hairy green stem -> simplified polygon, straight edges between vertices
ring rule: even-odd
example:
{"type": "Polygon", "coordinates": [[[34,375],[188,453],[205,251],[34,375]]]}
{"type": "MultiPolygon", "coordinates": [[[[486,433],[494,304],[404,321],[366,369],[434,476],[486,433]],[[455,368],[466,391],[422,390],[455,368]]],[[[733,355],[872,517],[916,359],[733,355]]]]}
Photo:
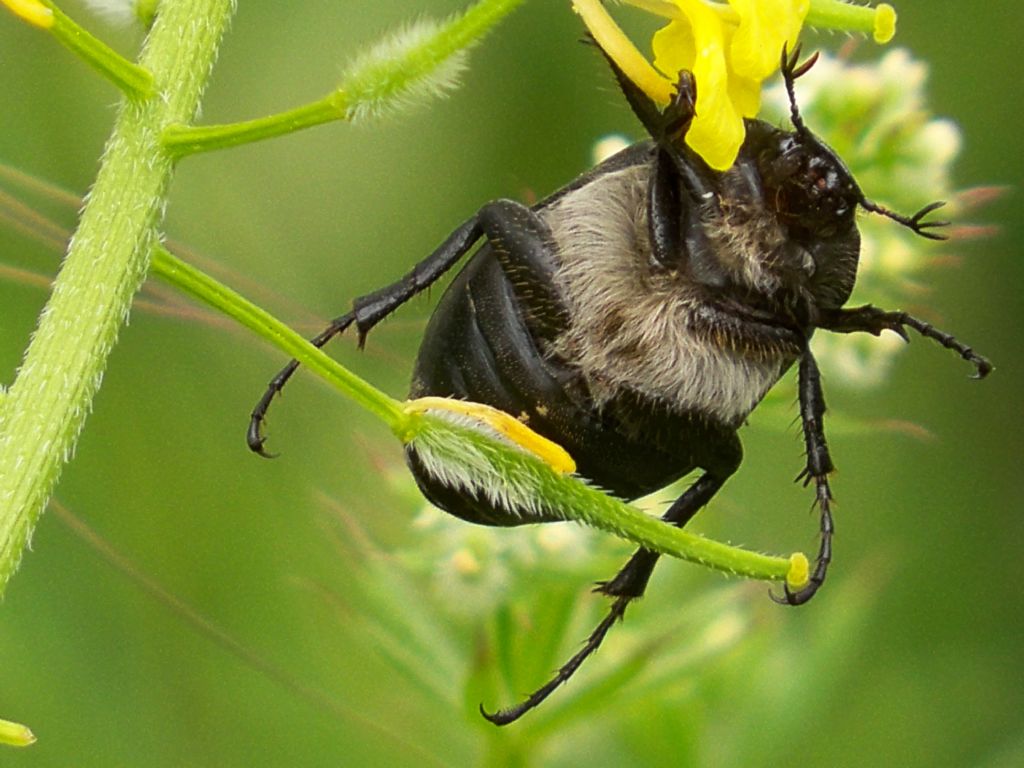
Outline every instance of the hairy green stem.
{"type": "Polygon", "coordinates": [[[20,560],[21,554],[64,464],[71,455],[101,380],[109,353],[128,314],[133,296],[146,273],[173,166],[172,159],[162,149],[158,138],[165,125],[194,117],[222,35],[234,8],[233,0],[164,0],[140,57],[140,65],[153,74],[159,95],[144,100],[127,100],[122,104],[97,177],[62,268],[19,371],[0,406],[0,595],[20,560]]]}
{"type": "Polygon", "coordinates": [[[335,120],[351,120],[393,109],[407,101],[448,89],[452,85],[441,73],[446,63],[451,63],[525,0],[481,0],[436,27],[424,26],[422,34],[409,34],[396,36],[356,60],[345,73],[339,88],[314,102],[275,114],[247,121],[206,126],[169,125],[161,137],[167,151],[177,157],[236,146],[286,134],[335,120]]]}
{"type": "Polygon", "coordinates": [[[557,510],[566,520],[574,520],[611,533],[658,552],[736,575],[765,580],[783,580],[793,571],[791,560],[759,554],[694,535],[666,524],[574,478],[559,474],[534,456],[498,442],[477,431],[454,425],[432,416],[406,413],[402,404],[373,387],[321,351],[276,318],[201,271],[177,258],[160,245],[154,249],[151,272],[166,282],[238,321],[325,379],[364,408],[381,418],[402,442],[427,450],[450,466],[483,484],[519,484],[534,490],[548,508],[557,510]]]}
{"type": "Polygon", "coordinates": [[[892,6],[886,3],[881,3],[873,7],[840,0],[812,0],[805,22],[808,26],[824,29],[872,34],[877,43],[886,43],[891,39],[895,31],[896,16],[892,6]]]}

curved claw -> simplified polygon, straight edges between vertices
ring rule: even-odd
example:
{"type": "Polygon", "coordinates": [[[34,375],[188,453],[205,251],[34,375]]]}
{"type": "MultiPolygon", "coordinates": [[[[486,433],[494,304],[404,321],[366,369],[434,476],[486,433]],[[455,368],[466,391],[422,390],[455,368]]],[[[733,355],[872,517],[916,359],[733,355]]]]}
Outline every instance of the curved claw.
{"type": "Polygon", "coordinates": [[[271,454],[265,450],[266,437],[263,433],[263,426],[266,412],[269,406],[278,390],[271,388],[266,391],[252,412],[246,435],[247,447],[253,452],[265,458],[275,458],[278,454],[271,454]]]}
{"type": "Polygon", "coordinates": [[[784,77],[789,80],[795,80],[806,74],[815,64],[821,53],[817,51],[800,65],[799,61],[802,50],[802,43],[797,43],[791,54],[787,52],[787,47],[784,43],[781,61],[780,69],[784,77]]]}
{"type": "MultiPolygon", "coordinates": [[[[299,367],[299,362],[293,359],[277,373],[269,383],[264,393],[252,411],[246,437],[247,444],[250,450],[265,458],[274,458],[278,455],[269,453],[264,449],[266,439],[263,430],[267,412],[275,396],[281,392],[286,384],[299,367]]],[[[328,341],[345,330],[356,319],[353,311],[334,319],[320,334],[310,339],[310,343],[321,349],[328,341]]],[[[360,345],[361,347],[369,328],[360,331],[360,345]]]]}
{"type": "Polygon", "coordinates": [[[994,365],[986,358],[981,356],[975,356],[975,360],[972,360],[976,368],[976,373],[970,377],[977,380],[985,379],[994,369],[994,365]]]}
{"type": "Polygon", "coordinates": [[[267,452],[264,447],[266,441],[266,437],[253,433],[254,428],[251,424],[247,436],[247,443],[250,450],[260,456],[267,459],[272,459],[277,458],[280,454],[267,452]]]}
{"type": "Polygon", "coordinates": [[[487,711],[482,703],[478,707],[480,713],[485,719],[494,724],[500,726],[506,725],[518,719],[526,711],[521,705],[505,709],[498,710],[492,713],[487,711]]]}
{"type": "Polygon", "coordinates": [[[791,119],[794,127],[798,134],[808,136],[809,132],[803,121],[798,108],[795,92],[795,80],[805,74],[814,64],[818,58],[818,53],[813,54],[805,63],[799,65],[799,59],[803,46],[798,42],[791,54],[788,50],[788,44],[783,44],[780,63],[780,69],[788,96],[790,104],[791,119]]]}
{"type": "Polygon", "coordinates": [[[813,577],[806,587],[794,592],[790,589],[788,585],[784,585],[783,590],[783,596],[778,596],[769,589],[769,595],[772,600],[778,604],[794,606],[799,606],[808,602],[816,593],[822,585],[822,581],[816,581],[813,577]]]}
{"type": "Polygon", "coordinates": [[[481,703],[479,708],[481,715],[490,722],[499,726],[507,725],[517,720],[529,711],[540,705],[561,685],[570,679],[583,662],[599,648],[609,630],[617,621],[621,620],[627,607],[635,596],[620,596],[612,605],[604,619],[597,625],[580,650],[561,667],[550,680],[518,704],[492,713],[487,712],[481,703]]]}

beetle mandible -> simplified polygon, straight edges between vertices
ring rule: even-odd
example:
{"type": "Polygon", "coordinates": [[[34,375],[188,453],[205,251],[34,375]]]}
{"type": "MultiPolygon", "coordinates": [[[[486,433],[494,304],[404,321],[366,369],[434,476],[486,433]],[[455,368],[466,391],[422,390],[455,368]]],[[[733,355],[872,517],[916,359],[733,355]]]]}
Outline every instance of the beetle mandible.
{"type": "MultiPolygon", "coordinates": [[[[682,72],[674,101],[663,112],[610,62],[628,102],[651,138],[627,148],[532,207],[506,199],[488,203],[399,281],[354,301],[353,310],[336,319],[311,342],[320,347],[355,323],[361,348],[372,327],[429,287],[484,240],[444,293],[426,329],[412,378],[411,397],[440,396],[482,402],[514,415],[525,414],[529,427],[569,450],[581,476],[627,501],[651,493],[699,469],[701,474],[661,517],[668,524],[683,527],[717,492],[741,464],[742,450],[737,431],[767,392],[792,365],[798,365],[798,397],[807,460],[800,477],[814,487],[820,515],[820,545],[808,585],[796,592],[786,588],[780,602],[805,604],[823,584],[832,558],[831,461],[823,426],[825,406],[819,372],[808,342],[816,329],[841,333],[894,331],[908,341],[908,328],[960,354],[984,378],[992,364],[955,338],[906,313],[867,306],[844,308],[855,282],[861,242],[855,218],[858,208],[885,216],[929,239],[943,239],[935,230],[946,223],[926,219],[941,203],[932,204],[907,217],[869,201],[839,157],[806,127],[797,108],[794,83],[817,59],[800,64],[798,49],[782,53],[781,69],[790,100],[793,130],[786,131],[759,120],[746,121],[746,137],[734,165],[724,172],[711,170],[682,140],[694,113],[695,87],[691,74],[682,72]]],[[[610,610],[579,651],[544,685],[517,706],[484,715],[497,724],[510,723],[543,701],[599,647],[609,629],[644,591],[660,555],[641,548],[599,591],[614,599],[610,610]]],[[[508,526],[559,520],[558,514],[528,510],[495,494],[483,499],[447,484],[408,447],[406,460],[423,494],[437,506],[465,520],[483,525],[508,526]]],[[[264,455],[263,423],[269,405],[299,365],[294,360],[275,377],[253,411],[248,434],[249,448],[264,455]]]]}

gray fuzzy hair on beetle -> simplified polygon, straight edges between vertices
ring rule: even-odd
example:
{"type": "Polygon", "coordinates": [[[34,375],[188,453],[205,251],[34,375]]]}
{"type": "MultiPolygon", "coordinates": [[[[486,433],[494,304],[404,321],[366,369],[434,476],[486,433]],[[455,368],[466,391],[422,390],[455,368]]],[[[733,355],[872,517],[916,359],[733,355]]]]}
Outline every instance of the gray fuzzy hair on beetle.
{"type": "MultiPolygon", "coordinates": [[[[623,93],[651,139],[627,148],[532,207],[508,200],[489,202],[400,280],[355,301],[353,307],[311,341],[320,347],[355,323],[360,346],[376,324],[434,283],[483,240],[444,293],[426,329],[412,378],[412,397],[437,396],[481,402],[526,420],[531,429],[568,450],[582,478],[627,501],[656,491],[699,469],[700,474],[661,517],[667,524],[682,527],[706,505],[739,466],[743,454],[737,431],[766,393],[792,365],[798,366],[799,408],[806,453],[802,482],[813,485],[820,516],[820,545],[808,585],[786,592],[777,601],[796,606],[809,601],[824,583],[832,557],[831,460],[824,432],[825,401],[810,340],[816,329],[840,333],[893,331],[909,341],[908,328],[950,349],[975,367],[978,379],[990,373],[991,363],[955,338],[906,313],[865,306],[844,308],[855,283],[860,246],[856,209],[881,214],[927,238],[942,239],[935,230],[945,224],[927,218],[941,202],[905,217],[868,200],[840,158],[804,125],[794,96],[794,83],[815,61],[799,64],[799,50],[782,53],[782,72],[790,99],[793,130],[783,130],[759,120],[746,120],[746,137],[733,166],[722,172],[713,170],[681,140],[694,115],[695,83],[689,72],[681,73],[674,101],[662,111],[610,62],[623,93]]],[[[501,487],[480,488],[455,477],[411,443],[405,458],[423,494],[437,506],[469,522],[496,527],[558,521],[556,512],[501,487]]],[[[596,588],[613,600],[608,615],[550,680],[516,706],[483,715],[498,725],[510,723],[541,703],[594,653],[631,602],[642,595],[660,555],[640,548],[615,576],[596,588]]],[[[252,413],[248,435],[249,448],[265,456],[262,427],[269,405],[299,365],[294,360],[275,377],[252,413]]]]}

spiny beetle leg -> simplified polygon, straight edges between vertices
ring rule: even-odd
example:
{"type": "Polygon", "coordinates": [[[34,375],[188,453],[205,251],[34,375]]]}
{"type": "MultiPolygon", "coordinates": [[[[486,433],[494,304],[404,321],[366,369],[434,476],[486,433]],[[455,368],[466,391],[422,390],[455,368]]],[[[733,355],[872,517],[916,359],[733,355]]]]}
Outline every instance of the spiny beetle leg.
{"type": "MultiPolygon", "coordinates": [[[[395,283],[356,299],[353,304],[353,311],[336,319],[310,342],[320,348],[355,322],[358,332],[360,349],[364,346],[366,336],[373,327],[407,301],[433,284],[467,253],[483,234],[478,214],[455,230],[432,254],[414,266],[412,270],[395,283]]],[[[264,450],[266,438],[263,434],[263,426],[270,404],[299,367],[298,361],[292,359],[270,382],[267,389],[253,410],[247,432],[247,441],[249,449],[266,457],[272,456],[264,450]]]]}
{"type": "MultiPolygon", "coordinates": [[[[539,705],[562,684],[569,680],[586,659],[598,650],[610,628],[622,618],[629,604],[644,593],[653,570],[659,558],[659,554],[645,549],[639,549],[613,579],[599,585],[596,591],[615,597],[609,612],[589,636],[581,649],[562,666],[550,680],[517,705],[489,714],[481,705],[482,716],[497,725],[508,725],[539,705]]],[[[706,471],[662,516],[662,521],[682,528],[715,495],[738,464],[737,458],[732,470],[722,476],[716,476],[706,471]]]]}
{"type": "Polygon", "coordinates": [[[807,348],[801,357],[799,371],[799,398],[806,453],[806,466],[800,476],[806,484],[814,481],[816,489],[816,501],[820,514],[820,543],[815,565],[807,586],[794,592],[786,585],[782,599],[773,596],[776,601],[792,605],[800,605],[809,601],[824,583],[832,556],[832,540],[834,529],[831,507],[832,495],[827,477],[834,469],[825,438],[823,420],[826,409],[818,367],[811,351],[807,348]]]}
{"type": "MultiPolygon", "coordinates": [[[[247,443],[250,450],[266,458],[272,458],[273,454],[268,453],[264,448],[266,438],[263,434],[263,427],[268,409],[275,396],[280,392],[299,366],[298,361],[293,359],[272,378],[266,390],[252,411],[247,434],[247,443]]],[[[335,319],[319,334],[309,342],[320,349],[331,339],[346,330],[355,318],[354,313],[350,312],[335,319]]]]}
{"type": "Polygon", "coordinates": [[[988,359],[978,354],[969,346],[962,343],[954,336],[936,328],[929,323],[902,311],[886,311],[870,304],[854,308],[833,310],[825,315],[818,324],[821,328],[839,333],[866,332],[877,336],[884,330],[892,330],[908,341],[907,327],[911,328],[923,337],[930,339],[955,352],[963,359],[975,366],[976,371],[975,378],[984,378],[993,370],[993,366],[988,359]]]}

